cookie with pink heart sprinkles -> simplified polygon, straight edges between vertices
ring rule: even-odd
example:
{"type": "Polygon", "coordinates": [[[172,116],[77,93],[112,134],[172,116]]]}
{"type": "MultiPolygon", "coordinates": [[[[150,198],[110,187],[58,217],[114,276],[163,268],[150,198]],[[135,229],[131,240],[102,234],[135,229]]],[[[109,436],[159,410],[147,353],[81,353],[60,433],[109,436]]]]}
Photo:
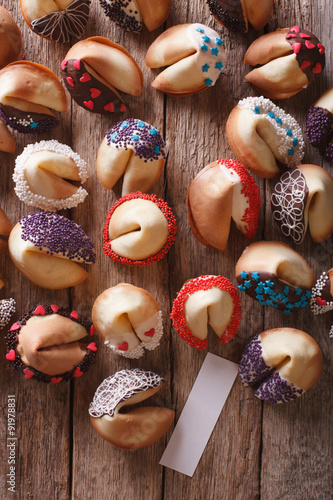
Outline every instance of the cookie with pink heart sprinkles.
{"type": "Polygon", "coordinates": [[[235,337],[241,320],[241,308],[239,295],[236,289],[229,279],[221,276],[208,275],[203,276],[187,281],[178,293],[176,298],[173,303],[171,318],[173,322],[173,326],[182,339],[191,346],[199,350],[204,350],[207,346],[208,323],[219,337],[220,342],[227,343],[235,337]]]}
{"type": "Polygon", "coordinates": [[[175,236],[177,231],[176,220],[171,209],[165,201],[154,196],[137,192],[124,196],[118,200],[109,211],[104,227],[103,238],[103,249],[106,255],[120,264],[142,266],[149,265],[162,259],[170,249],[175,240],[175,236]]]}
{"type": "Polygon", "coordinates": [[[69,310],[54,304],[44,305],[40,304],[26,313],[16,322],[11,325],[6,337],[7,345],[6,359],[11,362],[14,369],[21,371],[27,380],[33,379],[39,382],[58,384],[57,383],[81,377],[95,361],[97,348],[94,335],[96,330],[91,321],[74,310],[69,310]]]}

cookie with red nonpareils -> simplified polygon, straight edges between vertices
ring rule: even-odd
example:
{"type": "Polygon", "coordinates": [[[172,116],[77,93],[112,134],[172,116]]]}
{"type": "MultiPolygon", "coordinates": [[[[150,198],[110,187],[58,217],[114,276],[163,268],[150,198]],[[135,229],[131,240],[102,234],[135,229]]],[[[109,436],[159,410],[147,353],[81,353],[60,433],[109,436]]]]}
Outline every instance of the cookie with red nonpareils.
{"type": "Polygon", "coordinates": [[[143,76],[139,67],[131,55],[121,46],[104,37],[92,37],[80,41],[71,47],[61,64],[62,75],[67,89],[75,101],[83,108],[94,113],[110,115],[115,112],[125,112],[127,107],[121,95],[123,93],[132,96],[140,96],[143,88],[143,76]]]}
{"type": "Polygon", "coordinates": [[[220,342],[227,343],[235,337],[241,318],[241,310],[240,299],[236,289],[228,278],[220,276],[207,275],[192,279],[185,283],[174,301],[171,316],[173,322],[173,326],[177,332],[190,346],[200,350],[205,349],[207,345],[207,323],[211,326],[220,339],[220,342]]]}
{"type": "Polygon", "coordinates": [[[256,90],[265,96],[274,99],[281,99],[290,97],[309,85],[317,75],[321,74],[325,66],[325,48],[315,35],[297,26],[290,28],[279,29],[274,32],[263,35],[252,43],[245,55],[244,63],[257,67],[246,75],[246,79],[251,83],[256,90]]]}
{"type": "Polygon", "coordinates": [[[103,249],[106,255],[113,260],[126,265],[135,265],[140,266],[149,265],[162,259],[174,242],[177,229],[176,220],[168,204],[154,195],[149,195],[137,192],[125,196],[118,200],[110,210],[105,223],[103,235],[103,249]]]}
{"type": "Polygon", "coordinates": [[[292,328],[277,328],[265,331],[253,338],[244,349],[239,366],[239,375],[242,382],[245,386],[253,386],[255,390],[254,395],[260,399],[268,401],[275,404],[288,402],[296,399],[306,392],[318,379],[322,370],[322,354],[318,345],[312,337],[303,331],[292,328]]]}
{"type": "Polygon", "coordinates": [[[49,305],[43,305],[39,304],[25,314],[11,326],[7,334],[7,350],[6,359],[12,363],[14,369],[21,371],[27,380],[33,379],[39,382],[52,383],[58,383],[82,376],[95,361],[97,347],[90,334],[92,325],[91,321],[77,312],[60,307],[55,304],[49,305]]]}
{"type": "Polygon", "coordinates": [[[247,238],[252,238],[255,234],[258,221],[260,206],[260,192],[256,183],[245,167],[235,160],[227,159],[223,160],[219,159],[205,167],[193,180],[188,191],[187,200],[187,213],[191,229],[195,237],[204,245],[222,250],[226,248],[229,235],[231,219],[235,221],[237,227],[247,238]]]}

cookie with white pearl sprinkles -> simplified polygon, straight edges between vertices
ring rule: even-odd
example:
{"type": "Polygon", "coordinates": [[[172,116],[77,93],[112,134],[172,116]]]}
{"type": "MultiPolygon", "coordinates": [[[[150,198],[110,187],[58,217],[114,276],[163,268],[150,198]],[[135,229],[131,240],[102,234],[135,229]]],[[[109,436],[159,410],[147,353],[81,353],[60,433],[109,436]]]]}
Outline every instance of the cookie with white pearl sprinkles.
{"type": "Polygon", "coordinates": [[[89,17],[89,11],[91,0],[73,0],[51,1],[45,2],[45,0],[20,0],[21,11],[25,21],[31,30],[38,35],[49,40],[61,43],[70,42],[72,37],[77,38],[81,37],[87,24],[89,17]]]}
{"type": "Polygon", "coordinates": [[[44,141],[26,146],[21,154],[15,159],[15,166],[13,177],[15,184],[14,190],[20,200],[26,204],[46,210],[55,211],[75,207],[85,199],[88,193],[82,186],[75,185],[84,183],[88,177],[86,162],[68,146],[55,140],[44,141]]]}
{"type": "Polygon", "coordinates": [[[95,361],[97,349],[94,335],[95,329],[91,321],[74,310],[66,309],[55,304],[47,305],[39,305],[25,313],[19,320],[11,325],[6,337],[7,345],[6,359],[11,362],[13,368],[20,371],[27,380],[33,379],[39,382],[56,384],[63,381],[68,381],[82,376],[95,361]]]}
{"type": "Polygon", "coordinates": [[[156,301],[150,293],[143,289],[127,283],[121,283],[104,291],[97,297],[93,306],[92,313],[93,323],[104,341],[104,344],[117,354],[132,359],[137,359],[143,356],[145,349],[150,350],[156,349],[160,343],[161,338],[163,334],[163,328],[162,313],[156,301]]]}
{"type": "Polygon", "coordinates": [[[277,106],[270,100],[261,96],[242,99],[229,115],[226,127],[226,134],[230,147],[238,160],[254,174],[264,178],[272,178],[277,176],[280,171],[277,160],[287,167],[291,168],[301,163],[304,153],[304,142],[301,128],[295,119],[281,108],[277,106]]]}
{"type": "Polygon", "coordinates": [[[289,402],[303,395],[319,378],[322,370],[322,354],[318,345],[312,337],[303,331],[292,328],[277,328],[267,330],[256,336],[248,343],[243,352],[239,366],[239,377],[244,385],[254,387],[254,395],[260,399],[276,404],[289,402]]]}
{"type": "MultiPolygon", "coordinates": [[[[323,272],[316,282],[311,292],[311,297],[310,302],[311,312],[315,315],[321,314],[329,312],[333,310],[333,267],[329,270],[323,272]]],[[[329,337],[333,339],[333,323],[329,332],[329,337]]]]}
{"type": "MultiPolygon", "coordinates": [[[[0,329],[4,328],[9,322],[11,318],[15,313],[16,309],[16,303],[14,299],[12,298],[8,298],[10,299],[0,299],[0,329]]],[[[1,281],[0,283],[0,288],[1,286],[1,281]]]]}
{"type": "Polygon", "coordinates": [[[138,191],[146,193],[151,189],[158,179],[162,172],[167,156],[167,147],[160,132],[154,127],[139,119],[129,118],[129,119],[118,123],[107,132],[101,144],[98,152],[96,164],[98,177],[103,186],[107,189],[112,189],[121,176],[123,175],[122,196],[138,191]]]}
{"type": "Polygon", "coordinates": [[[153,31],[163,24],[167,18],[171,10],[172,0],[99,0],[102,7],[107,17],[125,31],[130,31],[138,34],[142,29],[143,23],[149,31],[153,31]]]}
{"type": "Polygon", "coordinates": [[[226,57],[224,43],[217,32],[201,23],[179,25],[169,28],[158,37],[149,48],[146,57],[146,66],[150,68],[160,68],[168,65],[155,79],[151,84],[155,88],[169,95],[183,96],[202,91],[214,85],[226,63],[226,57]]]}
{"type": "Polygon", "coordinates": [[[198,350],[202,350],[207,347],[208,323],[219,337],[219,341],[225,344],[234,338],[237,332],[241,318],[241,310],[240,299],[237,290],[233,285],[229,279],[221,276],[207,275],[195,278],[186,282],[178,293],[173,303],[172,311],[170,316],[173,322],[173,326],[182,339],[190,346],[198,350]]]}
{"type": "Polygon", "coordinates": [[[280,310],[286,315],[299,310],[307,306],[311,296],[311,289],[315,282],[315,277],[313,271],[303,257],[283,243],[274,241],[263,241],[254,243],[245,248],[236,265],[236,278],[239,284],[238,289],[244,292],[252,298],[259,301],[260,305],[269,305],[280,310]]]}
{"type": "Polygon", "coordinates": [[[251,238],[256,234],[260,208],[260,191],[254,179],[244,166],[235,160],[229,159],[220,159],[211,163],[198,173],[189,188],[187,196],[187,214],[192,232],[199,242],[207,246],[224,251],[227,245],[232,218],[236,226],[246,237],[251,238]]]}
{"type": "Polygon", "coordinates": [[[333,178],[328,171],[316,165],[308,164],[302,164],[295,168],[284,173],[274,188],[271,197],[271,201],[273,216],[284,235],[290,237],[297,245],[303,241],[308,229],[314,242],[321,242],[329,238],[333,232],[333,178]]]}
{"type": "Polygon", "coordinates": [[[333,86],[330,89],[326,90],[322,96],[309,108],[306,121],[306,134],[310,144],[319,150],[325,159],[332,162],[333,160],[333,86]]]}
{"type": "Polygon", "coordinates": [[[325,66],[325,48],[314,34],[297,26],[291,28],[277,29],[276,31],[261,36],[252,43],[245,54],[244,62],[256,68],[247,74],[246,78],[260,94],[272,99],[282,99],[291,97],[305,88],[314,80],[316,76],[321,74],[325,66]]]}
{"type": "Polygon", "coordinates": [[[122,94],[126,94],[126,101],[132,96],[140,96],[143,88],[143,77],[141,69],[127,50],[107,38],[97,36],[81,40],[71,47],[61,64],[62,76],[68,91],[77,104],[90,112],[107,115],[127,111],[127,105],[122,94]]]}
{"type": "Polygon", "coordinates": [[[33,283],[38,286],[49,289],[61,289],[76,285],[86,279],[88,273],[81,264],[93,264],[96,258],[94,244],[86,234],[81,226],[70,220],[53,212],[35,212],[22,217],[12,230],[8,242],[9,252],[13,262],[20,272],[33,283]]]}
{"type": "Polygon", "coordinates": [[[0,71],[0,117],[6,125],[21,133],[31,133],[42,134],[50,131],[59,125],[60,121],[53,111],[65,112],[67,107],[67,103],[65,91],[57,76],[49,69],[42,65],[28,61],[18,61],[8,65],[0,71]]]}
{"type": "Polygon", "coordinates": [[[94,428],[101,437],[119,448],[128,449],[136,449],[151,445],[163,436],[174,420],[175,412],[171,409],[154,406],[136,407],[130,410],[130,406],[135,405],[149,398],[159,391],[165,384],[163,378],[152,372],[137,368],[122,370],[106,378],[99,386],[89,407],[90,420],[94,428]]]}
{"type": "Polygon", "coordinates": [[[248,30],[248,24],[251,24],[256,31],[262,29],[267,23],[272,15],[273,7],[273,0],[206,0],[212,14],[218,22],[231,31],[236,32],[241,32],[246,33],[248,30]]]}
{"type": "Polygon", "coordinates": [[[159,199],[155,196],[137,192],[124,196],[118,200],[109,211],[104,227],[103,238],[103,249],[106,255],[113,260],[125,265],[145,266],[159,261],[167,254],[174,242],[177,229],[176,220],[170,207],[163,199],[159,199]]]}

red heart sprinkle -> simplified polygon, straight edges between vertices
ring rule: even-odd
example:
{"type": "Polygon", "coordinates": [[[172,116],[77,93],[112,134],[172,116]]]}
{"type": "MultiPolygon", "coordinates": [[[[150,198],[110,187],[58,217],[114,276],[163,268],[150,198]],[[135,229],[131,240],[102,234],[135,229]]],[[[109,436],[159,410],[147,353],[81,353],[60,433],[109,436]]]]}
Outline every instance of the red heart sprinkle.
{"type": "Polygon", "coordinates": [[[83,104],[88,108],[91,110],[93,109],[94,105],[93,101],[89,100],[91,101],[84,101],[83,104]]]}
{"type": "Polygon", "coordinates": [[[75,377],[79,377],[83,375],[83,373],[80,368],[81,367],[77,367],[74,371],[73,376],[75,377]]]}
{"type": "Polygon", "coordinates": [[[318,61],[315,66],[312,68],[312,72],[316,74],[317,74],[321,73],[322,69],[322,67],[320,63],[318,61]]]}
{"type": "Polygon", "coordinates": [[[300,33],[300,37],[304,39],[309,39],[310,37],[311,36],[303,33],[300,33]]]}
{"type": "Polygon", "coordinates": [[[80,60],[73,60],[73,65],[76,69],[80,70],[81,63],[80,60]]]}
{"type": "Polygon", "coordinates": [[[286,37],[286,39],[289,39],[294,38],[298,35],[294,34],[287,34],[286,37]]]}
{"type": "Polygon", "coordinates": [[[315,48],[315,45],[308,40],[307,41],[306,39],[305,44],[308,49],[312,49],[315,48]]]}
{"type": "Polygon", "coordinates": [[[90,334],[91,336],[95,334],[96,330],[95,326],[93,325],[91,325],[90,330],[90,334]]]}
{"type": "Polygon", "coordinates": [[[325,52],[325,47],[320,43],[318,43],[318,45],[319,53],[322,54],[325,52]]]}
{"type": "Polygon", "coordinates": [[[62,381],[62,377],[52,377],[51,380],[51,382],[56,384],[62,381]]]}
{"type": "Polygon", "coordinates": [[[64,71],[67,64],[67,60],[65,58],[61,63],[61,69],[64,71]]]}
{"type": "Polygon", "coordinates": [[[34,372],[30,371],[32,370],[27,369],[23,369],[24,374],[26,379],[28,380],[32,378],[34,376],[34,372]]]}
{"type": "Polygon", "coordinates": [[[316,300],[317,305],[322,306],[326,305],[328,303],[323,299],[320,298],[322,297],[317,297],[316,300]]]}
{"type": "Polygon", "coordinates": [[[298,54],[301,48],[301,43],[294,43],[292,46],[295,54],[298,54]]]}
{"type": "Polygon", "coordinates": [[[121,343],[123,344],[118,345],[118,349],[122,351],[127,351],[128,349],[128,343],[126,342],[121,343]]]}
{"type": "Polygon", "coordinates": [[[91,78],[90,76],[86,71],[80,78],[80,82],[82,82],[83,83],[88,81],[92,79],[91,78]]]}
{"type": "Polygon", "coordinates": [[[123,112],[127,111],[125,110],[127,109],[125,104],[123,102],[120,107],[120,111],[123,112]]]}
{"type": "Polygon", "coordinates": [[[98,89],[96,88],[92,88],[90,89],[91,95],[91,97],[94,98],[98,97],[101,93],[102,92],[98,89]]]}
{"type": "Polygon", "coordinates": [[[79,317],[79,313],[78,315],[77,311],[73,310],[70,315],[72,317],[76,319],[80,318],[79,317]]]}
{"type": "Polygon", "coordinates": [[[41,305],[40,305],[35,309],[34,314],[37,315],[45,315],[45,310],[43,306],[41,305]]]}
{"type": "Polygon", "coordinates": [[[104,106],[104,110],[109,111],[112,113],[114,112],[114,104],[112,102],[108,103],[108,104],[104,106]]]}
{"type": "Polygon", "coordinates": [[[59,306],[51,304],[53,305],[50,306],[53,312],[56,313],[59,311],[59,306]]]}
{"type": "Polygon", "coordinates": [[[22,327],[16,322],[11,326],[10,331],[14,331],[19,329],[22,327]]]}
{"type": "Polygon", "coordinates": [[[14,361],[16,356],[15,350],[13,349],[11,349],[6,355],[6,359],[10,361],[14,361]]]}
{"type": "Polygon", "coordinates": [[[152,328],[150,330],[144,333],[144,335],[150,337],[154,336],[155,330],[156,329],[152,328]]]}
{"type": "Polygon", "coordinates": [[[301,66],[301,68],[302,70],[306,68],[310,65],[311,65],[311,62],[307,60],[304,60],[301,66]]]}
{"type": "Polygon", "coordinates": [[[292,26],[294,27],[290,28],[290,31],[295,31],[293,32],[299,33],[300,31],[300,30],[299,26],[292,26]]]}
{"type": "Polygon", "coordinates": [[[67,77],[66,80],[69,86],[70,85],[72,87],[76,86],[75,85],[74,81],[72,77],[67,77]]]}
{"type": "Polygon", "coordinates": [[[87,345],[87,349],[88,349],[95,352],[96,350],[97,352],[97,347],[95,343],[93,342],[87,345]]]}

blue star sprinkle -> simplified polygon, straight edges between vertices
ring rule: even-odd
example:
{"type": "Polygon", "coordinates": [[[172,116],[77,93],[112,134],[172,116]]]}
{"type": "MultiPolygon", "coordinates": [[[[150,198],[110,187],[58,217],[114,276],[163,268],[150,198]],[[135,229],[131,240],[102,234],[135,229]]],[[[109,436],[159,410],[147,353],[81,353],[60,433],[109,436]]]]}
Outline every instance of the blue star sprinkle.
{"type": "Polygon", "coordinates": [[[153,150],[156,155],[159,154],[160,148],[158,145],[155,145],[154,150],[153,150]]]}
{"type": "Polygon", "coordinates": [[[157,134],[157,130],[154,128],[153,127],[150,131],[150,133],[152,136],[156,136],[157,134]]]}
{"type": "Polygon", "coordinates": [[[145,125],[145,123],[143,121],[139,120],[137,124],[138,127],[144,127],[145,125]]]}
{"type": "Polygon", "coordinates": [[[127,121],[125,121],[121,124],[120,129],[121,130],[129,126],[129,122],[127,121]]]}
{"type": "Polygon", "coordinates": [[[222,46],[223,44],[223,42],[221,38],[216,38],[215,41],[218,46],[222,46]]]}
{"type": "Polygon", "coordinates": [[[221,71],[223,67],[223,66],[222,62],[218,62],[216,63],[215,64],[215,68],[221,71]]]}
{"type": "Polygon", "coordinates": [[[201,46],[202,51],[204,52],[208,51],[208,49],[207,45],[203,44],[201,46]]]}
{"type": "Polygon", "coordinates": [[[209,78],[207,78],[204,82],[206,86],[211,86],[213,83],[213,81],[209,78]]]}
{"type": "Polygon", "coordinates": [[[247,272],[243,271],[240,273],[241,278],[243,279],[247,278],[248,274],[247,272]]]}
{"type": "Polygon", "coordinates": [[[268,114],[268,116],[272,118],[273,120],[275,117],[275,116],[273,112],[269,111],[268,114]]]}
{"type": "Polygon", "coordinates": [[[244,281],[244,285],[246,288],[250,288],[251,286],[251,280],[246,280],[244,281]]]}
{"type": "Polygon", "coordinates": [[[276,122],[280,125],[282,125],[282,120],[278,117],[276,117],[276,122]]]}
{"type": "Polygon", "coordinates": [[[206,35],[205,34],[202,38],[205,42],[209,43],[211,41],[209,37],[206,35]]]}
{"type": "Polygon", "coordinates": [[[261,280],[260,279],[259,273],[257,272],[253,272],[252,274],[252,278],[257,281],[261,280]]]}
{"type": "Polygon", "coordinates": [[[296,295],[301,295],[303,290],[299,287],[297,287],[295,291],[296,295]]]}
{"type": "Polygon", "coordinates": [[[195,30],[200,33],[204,33],[204,29],[198,28],[195,30]]]}
{"type": "Polygon", "coordinates": [[[258,106],[255,106],[254,110],[252,111],[256,114],[260,114],[260,110],[258,106]]]}
{"type": "Polygon", "coordinates": [[[288,155],[291,156],[294,154],[294,148],[290,148],[289,150],[288,148],[288,155]]]}
{"type": "Polygon", "coordinates": [[[293,134],[291,130],[292,129],[286,129],[286,132],[289,137],[291,137],[293,134]]]}
{"type": "Polygon", "coordinates": [[[33,121],[30,125],[31,128],[37,128],[38,126],[38,122],[33,121]]]}
{"type": "Polygon", "coordinates": [[[219,52],[218,48],[216,47],[215,47],[211,49],[211,54],[217,56],[219,52]]]}
{"type": "Polygon", "coordinates": [[[138,141],[139,140],[139,136],[134,134],[134,135],[131,136],[131,139],[134,141],[138,141]]]}
{"type": "Polygon", "coordinates": [[[293,145],[296,147],[298,144],[298,140],[299,139],[295,138],[293,140],[293,145]]]}
{"type": "Polygon", "coordinates": [[[117,138],[117,133],[115,132],[112,134],[111,134],[110,138],[111,142],[115,141],[117,138]]]}
{"type": "Polygon", "coordinates": [[[204,72],[208,72],[208,71],[210,67],[208,64],[204,64],[206,65],[202,66],[202,70],[203,74],[204,72]]]}

